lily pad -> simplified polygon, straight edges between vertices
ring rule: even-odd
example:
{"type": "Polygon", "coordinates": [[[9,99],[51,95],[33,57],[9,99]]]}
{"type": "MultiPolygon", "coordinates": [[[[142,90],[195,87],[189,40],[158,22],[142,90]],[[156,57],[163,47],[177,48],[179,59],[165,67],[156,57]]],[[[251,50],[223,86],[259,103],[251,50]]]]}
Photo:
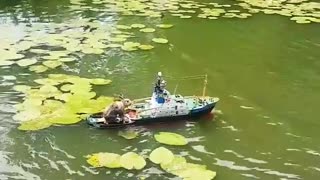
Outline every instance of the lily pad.
{"type": "Polygon", "coordinates": [[[160,147],[152,151],[149,158],[153,163],[158,164],[163,164],[161,163],[165,164],[169,163],[174,159],[174,155],[171,151],[166,148],[162,147],[160,147]]]}
{"type": "Polygon", "coordinates": [[[70,101],[70,100],[73,95],[70,93],[64,93],[62,94],[58,94],[54,96],[55,99],[60,100],[67,102],[70,101]]]}
{"type": "Polygon", "coordinates": [[[34,131],[47,128],[51,126],[52,124],[50,122],[43,120],[37,121],[39,120],[34,120],[36,121],[27,121],[22,123],[18,128],[19,130],[30,131],[34,131]]]}
{"type": "Polygon", "coordinates": [[[33,81],[37,83],[37,84],[46,85],[57,85],[61,83],[57,81],[49,78],[44,78],[40,79],[37,79],[33,81]]]}
{"type": "Polygon", "coordinates": [[[121,44],[108,44],[107,47],[114,48],[118,48],[122,46],[121,44]]]}
{"type": "Polygon", "coordinates": [[[14,90],[19,92],[26,93],[29,89],[30,91],[31,87],[26,85],[17,85],[13,87],[14,90]]]}
{"type": "Polygon", "coordinates": [[[134,51],[139,50],[135,47],[125,46],[121,46],[121,49],[125,51],[134,51]]]}
{"type": "Polygon", "coordinates": [[[133,51],[137,50],[137,48],[140,44],[141,43],[133,42],[125,42],[123,46],[121,48],[126,51],[133,51]]]}
{"type": "Polygon", "coordinates": [[[24,121],[29,121],[34,120],[40,117],[41,113],[39,109],[35,108],[29,108],[28,110],[22,111],[17,114],[14,115],[13,118],[15,121],[23,122],[24,121]]]}
{"type": "Polygon", "coordinates": [[[155,29],[153,28],[143,28],[145,29],[140,29],[141,33],[142,32],[148,33],[155,32],[155,29]]]}
{"type": "Polygon", "coordinates": [[[47,120],[50,121],[51,123],[58,124],[73,124],[77,123],[83,119],[80,119],[78,115],[74,114],[73,114],[67,110],[62,110],[60,111],[56,111],[55,113],[56,115],[49,119],[47,120]]]}
{"type": "Polygon", "coordinates": [[[209,180],[213,179],[216,175],[216,172],[209,170],[207,170],[205,165],[194,164],[192,163],[187,163],[185,158],[180,156],[174,156],[173,160],[171,162],[167,163],[162,163],[160,164],[162,169],[168,172],[180,177],[184,179],[191,180],[195,180],[202,179],[209,180]]]}
{"type": "Polygon", "coordinates": [[[38,93],[49,94],[54,94],[58,92],[58,90],[55,86],[51,85],[43,85],[42,88],[41,86],[38,92],[38,93]]]}
{"type": "Polygon", "coordinates": [[[74,85],[70,84],[66,84],[64,85],[59,88],[63,91],[68,92],[72,90],[70,89],[72,89],[74,85]]]}
{"type": "Polygon", "coordinates": [[[30,66],[29,69],[29,70],[37,73],[41,73],[47,71],[48,69],[48,67],[41,65],[32,65],[34,66],[30,66]]]}
{"type": "Polygon", "coordinates": [[[120,162],[120,155],[113,153],[98,153],[90,155],[89,154],[89,158],[87,160],[88,164],[89,164],[94,167],[102,167],[115,168],[119,168],[121,167],[120,162]]]}
{"type": "Polygon", "coordinates": [[[19,66],[24,67],[32,65],[38,62],[37,61],[36,59],[23,59],[21,60],[20,60],[16,62],[19,66]]]}
{"type": "Polygon", "coordinates": [[[33,53],[42,54],[48,53],[49,51],[48,50],[40,49],[30,49],[29,51],[33,53]]]}
{"type": "Polygon", "coordinates": [[[133,139],[137,137],[138,136],[138,132],[131,130],[127,131],[119,131],[118,135],[124,137],[126,139],[133,139]]]}
{"type": "Polygon", "coordinates": [[[186,159],[184,157],[175,155],[173,159],[168,163],[161,163],[160,165],[162,169],[170,173],[174,172],[178,170],[184,169],[186,167],[187,163],[186,159]]]}
{"type": "Polygon", "coordinates": [[[64,58],[59,58],[58,60],[61,62],[72,62],[77,60],[74,58],[66,57],[64,58]]]}
{"type": "Polygon", "coordinates": [[[188,142],[184,136],[174,133],[168,132],[161,132],[159,133],[154,135],[154,136],[156,140],[157,141],[164,144],[171,145],[184,145],[188,144],[188,142]]]}
{"type": "Polygon", "coordinates": [[[15,63],[14,61],[2,60],[0,62],[0,66],[9,66],[15,63]]]}
{"type": "Polygon", "coordinates": [[[132,27],[124,25],[117,25],[116,28],[119,29],[127,30],[132,28],[132,27]]]}
{"type": "Polygon", "coordinates": [[[131,47],[137,47],[141,44],[140,43],[136,42],[126,42],[125,41],[124,46],[131,47]]]}
{"type": "Polygon", "coordinates": [[[172,13],[171,16],[174,16],[179,17],[183,16],[183,14],[177,13],[172,13]]]}
{"type": "Polygon", "coordinates": [[[134,169],[135,169],[139,170],[144,168],[146,164],[146,163],[145,159],[141,156],[133,152],[129,152],[124,154],[123,154],[120,159],[120,163],[122,167],[129,170],[134,169]]]}
{"type": "Polygon", "coordinates": [[[142,45],[138,46],[140,48],[138,49],[145,50],[150,50],[154,48],[154,46],[150,45],[142,45]]]}
{"type": "Polygon", "coordinates": [[[144,28],[147,27],[143,24],[132,24],[131,27],[134,28],[144,28]]]}
{"type": "Polygon", "coordinates": [[[105,79],[98,78],[94,79],[91,79],[90,82],[91,84],[98,85],[106,85],[111,83],[112,81],[108,79],[105,79]]]}
{"type": "Polygon", "coordinates": [[[164,29],[173,27],[173,25],[171,24],[157,24],[159,25],[155,25],[160,28],[164,28],[164,29]]]}
{"type": "Polygon", "coordinates": [[[188,167],[182,170],[176,171],[175,174],[182,178],[186,180],[200,180],[198,179],[205,180],[210,180],[215,178],[216,174],[216,172],[202,168],[192,167],[186,166],[188,167]]]}
{"type": "Polygon", "coordinates": [[[187,15],[183,15],[179,17],[183,19],[188,19],[192,17],[193,16],[187,15]]]}
{"type": "MultiPolygon", "coordinates": [[[[116,37],[113,37],[109,38],[109,41],[112,42],[121,42],[126,41],[126,38],[116,37]]],[[[110,45],[109,44],[109,46],[110,46],[110,45]]]]}
{"type": "Polygon", "coordinates": [[[164,44],[168,43],[168,40],[163,38],[153,38],[152,41],[158,43],[164,44]]]}
{"type": "Polygon", "coordinates": [[[49,60],[48,61],[44,61],[43,64],[44,65],[48,67],[53,69],[57,67],[62,65],[63,63],[59,61],[55,61],[49,60]]]}

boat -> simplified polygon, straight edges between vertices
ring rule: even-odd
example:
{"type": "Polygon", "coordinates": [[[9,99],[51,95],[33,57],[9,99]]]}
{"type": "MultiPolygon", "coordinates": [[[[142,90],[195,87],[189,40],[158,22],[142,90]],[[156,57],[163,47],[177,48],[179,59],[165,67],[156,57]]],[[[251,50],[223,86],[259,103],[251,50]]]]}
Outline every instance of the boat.
{"type": "Polygon", "coordinates": [[[140,125],[150,123],[168,121],[176,121],[181,119],[196,118],[211,113],[220,99],[216,97],[205,96],[205,93],[207,81],[207,77],[205,74],[205,80],[203,92],[202,96],[183,96],[179,94],[171,94],[166,88],[166,82],[163,78],[161,72],[159,72],[156,84],[153,92],[151,97],[134,100],[131,106],[130,106],[125,110],[125,114],[123,119],[118,119],[118,121],[107,122],[107,124],[103,119],[103,112],[96,113],[91,115],[86,118],[87,123],[91,126],[98,128],[106,128],[123,127],[135,125],[140,125]]]}

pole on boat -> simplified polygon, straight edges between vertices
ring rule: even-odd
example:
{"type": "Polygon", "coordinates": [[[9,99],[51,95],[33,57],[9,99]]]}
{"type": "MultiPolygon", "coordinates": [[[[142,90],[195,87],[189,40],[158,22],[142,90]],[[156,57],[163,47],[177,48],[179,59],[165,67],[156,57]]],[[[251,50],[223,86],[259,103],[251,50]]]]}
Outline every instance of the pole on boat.
{"type": "Polygon", "coordinates": [[[174,91],[173,95],[174,93],[175,95],[178,87],[178,84],[176,84],[174,91]]]}
{"type": "Polygon", "coordinates": [[[206,93],[207,79],[207,74],[205,75],[204,86],[202,95],[204,98],[206,93]]]}

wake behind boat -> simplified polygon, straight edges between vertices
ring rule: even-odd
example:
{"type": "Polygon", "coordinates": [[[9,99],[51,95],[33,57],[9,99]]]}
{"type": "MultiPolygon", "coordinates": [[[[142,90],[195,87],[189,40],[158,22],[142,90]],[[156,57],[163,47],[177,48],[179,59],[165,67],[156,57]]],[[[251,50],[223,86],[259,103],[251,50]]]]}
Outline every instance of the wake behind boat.
{"type": "Polygon", "coordinates": [[[175,121],[180,119],[184,119],[198,117],[211,113],[214,108],[219,100],[219,98],[216,98],[205,96],[205,91],[207,80],[205,75],[205,85],[202,96],[184,96],[177,94],[172,94],[167,90],[165,89],[166,83],[162,78],[161,72],[159,72],[157,82],[151,97],[137,100],[133,101],[132,105],[127,108],[122,119],[118,119],[114,121],[108,122],[100,119],[104,118],[102,112],[87,117],[87,123],[92,126],[99,128],[123,127],[130,125],[138,125],[155,122],[166,121],[175,121]]]}

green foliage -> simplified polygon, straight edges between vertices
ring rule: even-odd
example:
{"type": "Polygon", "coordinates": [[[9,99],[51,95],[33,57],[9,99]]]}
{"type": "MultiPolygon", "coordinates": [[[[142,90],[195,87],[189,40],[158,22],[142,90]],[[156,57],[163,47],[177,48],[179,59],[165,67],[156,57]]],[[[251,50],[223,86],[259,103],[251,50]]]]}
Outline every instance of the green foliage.
{"type": "Polygon", "coordinates": [[[183,136],[175,133],[167,132],[161,132],[159,133],[154,135],[155,140],[163,144],[171,145],[175,145],[179,146],[188,144],[188,142],[184,136],[183,136]]]}

